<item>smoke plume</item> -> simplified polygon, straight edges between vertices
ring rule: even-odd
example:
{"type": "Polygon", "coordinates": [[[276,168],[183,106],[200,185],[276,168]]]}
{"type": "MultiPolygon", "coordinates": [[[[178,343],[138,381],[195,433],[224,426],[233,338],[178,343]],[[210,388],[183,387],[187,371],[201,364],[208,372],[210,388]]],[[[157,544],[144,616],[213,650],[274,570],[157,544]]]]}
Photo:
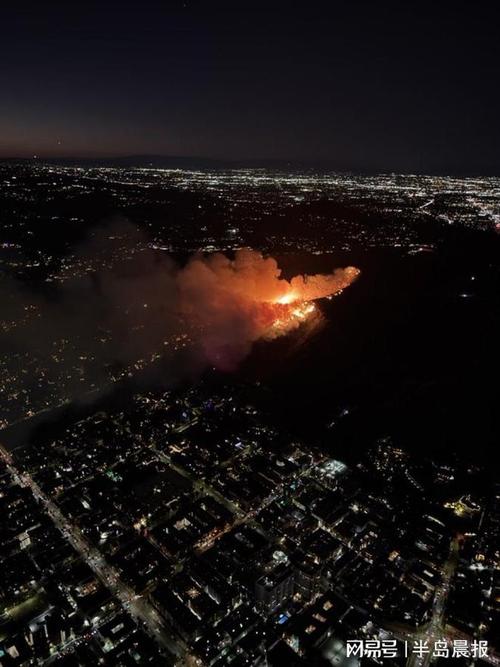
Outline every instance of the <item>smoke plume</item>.
{"type": "Polygon", "coordinates": [[[233,259],[219,253],[207,256],[196,256],[177,275],[180,311],[194,329],[194,335],[200,342],[211,364],[225,368],[233,366],[246,355],[254,342],[260,339],[271,339],[287,333],[298,326],[314,312],[315,308],[311,302],[317,299],[337,294],[354,281],[360,272],[354,267],[339,269],[328,275],[298,275],[288,281],[282,277],[276,260],[251,249],[243,249],[236,251],[233,259]]]}
{"type": "MultiPolygon", "coordinates": [[[[151,242],[128,222],[119,220],[95,233],[92,239],[74,250],[63,264],[67,269],[35,289],[24,282],[4,276],[0,284],[0,298],[4,306],[0,322],[0,367],[2,371],[0,426],[57,404],[103,389],[113,380],[132,375],[151,366],[152,361],[190,351],[193,360],[228,370],[236,367],[257,340],[269,340],[286,334],[318,315],[314,300],[337,294],[354,281],[359,272],[353,267],[338,269],[327,275],[298,275],[289,280],[284,279],[276,260],[251,249],[240,249],[230,257],[223,254],[195,255],[181,268],[169,257],[151,247],[151,242]]],[[[165,381],[176,381],[178,376],[165,381]]]]}

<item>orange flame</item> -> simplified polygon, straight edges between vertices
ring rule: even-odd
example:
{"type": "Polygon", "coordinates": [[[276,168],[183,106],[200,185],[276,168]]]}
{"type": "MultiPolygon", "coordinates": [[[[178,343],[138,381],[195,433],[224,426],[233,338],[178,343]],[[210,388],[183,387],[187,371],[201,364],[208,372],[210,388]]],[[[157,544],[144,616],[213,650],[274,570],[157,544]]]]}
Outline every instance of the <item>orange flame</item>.
{"type": "Polygon", "coordinates": [[[281,277],[281,271],[276,261],[250,249],[242,249],[235,252],[233,260],[219,253],[207,256],[196,255],[178,275],[181,312],[202,331],[202,343],[210,359],[218,359],[230,350],[231,359],[246,354],[254,341],[261,339],[272,339],[286,334],[317,315],[319,311],[314,304],[315,300],[339,294],[357,278],[359,271],[355,266],[338,269],[329,274],[297,275],[289,281],[281,277]]]}

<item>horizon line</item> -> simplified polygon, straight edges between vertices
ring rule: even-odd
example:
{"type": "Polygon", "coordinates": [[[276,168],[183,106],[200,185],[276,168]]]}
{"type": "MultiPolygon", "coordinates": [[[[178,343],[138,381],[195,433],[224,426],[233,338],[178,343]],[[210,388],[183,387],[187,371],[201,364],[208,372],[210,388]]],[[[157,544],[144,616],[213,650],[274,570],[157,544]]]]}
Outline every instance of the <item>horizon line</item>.
{"type": "Polygon", "coordinates": [[[319,167],[339,173],[347,173],[368,175],[386,174],[445,177],[467,177],[500,178],[500,167],[486,168],[482,171],[475,169],[469,171],[457,168],[429,169],[399,169],[392,167],[381,167],[341,166],[332,158],[290,157],[220,157],[193,155],[180,155],[140,153],[113,155],[39,155],[35,154],[30,156],[0,155],[0,162],[26,162],[39,163],[62,162],[85,163],[85,162],[106,163],[140,160],[147,161],[187,161],[232,166],[236,169],[238,165],[252,165],[253,169],[258,167],[259,162],[263,167],[269,164],[295,166],[312,168],[319,167]]]}

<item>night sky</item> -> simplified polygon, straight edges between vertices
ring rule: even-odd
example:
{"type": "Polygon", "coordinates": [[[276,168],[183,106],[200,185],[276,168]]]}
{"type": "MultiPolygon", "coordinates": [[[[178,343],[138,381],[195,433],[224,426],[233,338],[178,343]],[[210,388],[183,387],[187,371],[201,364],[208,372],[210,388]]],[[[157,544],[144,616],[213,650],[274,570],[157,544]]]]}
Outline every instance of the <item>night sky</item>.
{"type": "Polygon", "coordinates": [[[500,67],[499,11],[492,2],[342,2],[234,0],[230,2],[205,1],[73,2],[2,3],[0,11],[0,156],[118,156],[139,154],[244,159],[286,159],[328,163],[338,169],[500,174],[500,67]]]}

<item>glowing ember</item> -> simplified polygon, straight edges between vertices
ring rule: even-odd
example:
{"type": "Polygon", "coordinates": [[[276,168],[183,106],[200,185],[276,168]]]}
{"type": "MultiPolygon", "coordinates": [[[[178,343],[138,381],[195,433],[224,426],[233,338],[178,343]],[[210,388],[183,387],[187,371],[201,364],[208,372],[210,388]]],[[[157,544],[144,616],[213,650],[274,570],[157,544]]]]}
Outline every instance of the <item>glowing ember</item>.
{"type": "Polygon", "coordinates": [[[292,309],[292,315],[297,318],[302,320],[307,318],[311,313],[315,312],[316,308],[315,303],[302,303],[299,307],[292,309]]]}
{"type": "Polygon", "coordinates": [[[295,328],[307,320],[315,313],[317,314],[318,310],[313,302],[299,302],[295,299],[284,303],[281,299],[275,304],[274,312],[275,316],[270,326],[270,330],[264,334],[264,338],[271,338],[282,335],[295,328]]]}

